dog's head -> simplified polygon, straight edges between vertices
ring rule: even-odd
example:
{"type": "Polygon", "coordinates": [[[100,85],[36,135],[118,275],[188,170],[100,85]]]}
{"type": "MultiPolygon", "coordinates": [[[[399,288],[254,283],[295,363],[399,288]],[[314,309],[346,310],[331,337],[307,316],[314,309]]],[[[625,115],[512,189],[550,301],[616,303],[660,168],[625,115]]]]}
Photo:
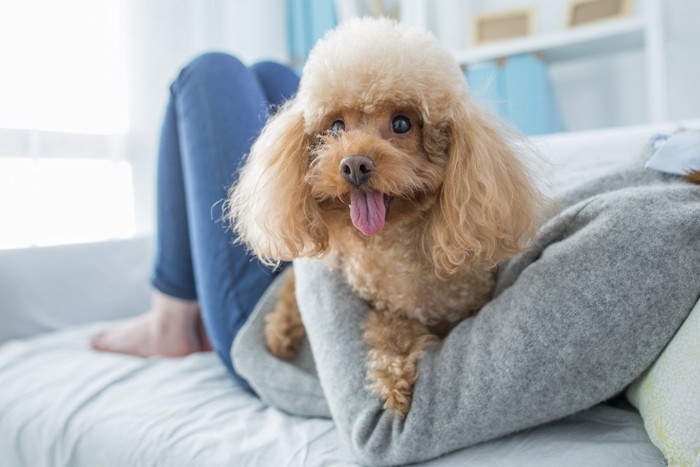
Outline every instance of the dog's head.
{"type": "Polygon", "coordinates": [[[382,19],[351,20],[328,34],[313,50],[304,69],[298,93],[273,116],[254,145],[230,198],[230,219],[239,236],[264,262],[273,263],[302,256],[321,256],[332,247],[338,229],[355,229],[358,235],[391,235],[396,228],[410,226],[419,232],[420,246],[432,260],[438,273],[448,273],[477,264],[491,264],[520,250],[533,233],[539,219],[540,198],[519,156],[492,121],[470,99],[463,74],[451,55],[429,34],[382,19]]]}

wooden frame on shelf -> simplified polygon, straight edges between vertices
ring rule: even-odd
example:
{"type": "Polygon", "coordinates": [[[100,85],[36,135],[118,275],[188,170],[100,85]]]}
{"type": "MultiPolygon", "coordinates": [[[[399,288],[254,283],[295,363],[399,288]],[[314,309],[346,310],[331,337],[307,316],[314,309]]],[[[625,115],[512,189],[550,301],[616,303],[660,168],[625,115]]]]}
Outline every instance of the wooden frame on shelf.
{"type": "Polygon", "coordinates": [[[606,20],[626,17],[631,15],[632,9],[632,0],[574,0],[570,3],[566,26],[570,28],[606,20]]]}
{"type": "Polygon", "coordinates": [[[475,45],[481,45],[506,40],[510,40],[530,36],[535,33],[535,10],[531,8],[501,12],[480,14],[474,16],[472,20],[472,27],[471,42],[475,45]]]}

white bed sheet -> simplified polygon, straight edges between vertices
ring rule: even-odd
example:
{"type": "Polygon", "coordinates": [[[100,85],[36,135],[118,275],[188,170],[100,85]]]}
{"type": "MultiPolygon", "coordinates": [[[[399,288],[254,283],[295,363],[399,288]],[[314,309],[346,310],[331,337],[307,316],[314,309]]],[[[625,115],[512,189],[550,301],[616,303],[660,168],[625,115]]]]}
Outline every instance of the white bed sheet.
{"type": "MultiPolygon", "coordinates": [[[[213,353],[198,353],[182,359],[153,358],[147,359],[95,352],[88,347],[89,336],[103,326],[97,324],[10,342],[0,346],[0,466],[11,467],[58,466],[85,467],[106,466],[256,466],[355,466],[348,448],[344,448],[332,421],[289,416],[246,394],[232,382],[213,353]]],[[[602,405],[585,412],[553,424],[451,454],[426,464],[432,466],[599,466],[660,466],[663,456],[649,441],[639,416],[631,411],[602,405]]]]}

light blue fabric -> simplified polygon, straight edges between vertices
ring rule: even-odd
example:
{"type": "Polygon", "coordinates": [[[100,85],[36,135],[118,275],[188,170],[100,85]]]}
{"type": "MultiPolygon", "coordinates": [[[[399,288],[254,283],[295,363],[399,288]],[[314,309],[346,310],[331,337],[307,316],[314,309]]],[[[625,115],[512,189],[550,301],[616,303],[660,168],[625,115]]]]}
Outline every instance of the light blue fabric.
{"type": "Polygon", "coordinates": [[[563,126],[545,63],[534,54],[511,56],[502,68],[508,118],[527,135],[536,135],[563,131],[563,126]]]}
{"type": "Polygon", "coordinates": [[[468,68],[466,76],[473,94],[478,101],[507,119],[527,135],[538,135],[563,131],[564,128],[545,62],[534,54],[524,54],[510,57],[502,62],[492,61],[481,63],[468,68]]]}
{"type": "Polygon", "coordinates": [[[481,105],[503,116],[507,116],[507,107],[505,103],[504,75],[500,71],[496,61],[489,61],[470,66],[466,72],[466,77],[473,96],[478,100],[481,105]]]}
{"type": "Polygon", "coordinates": [[[338,24],[334,1],[325,0],[288,0],[289,41],[290,55],[294,69],[300,73],[306,58],[316,42],[323,37],[326,32],[334,28],[338,24]]]}

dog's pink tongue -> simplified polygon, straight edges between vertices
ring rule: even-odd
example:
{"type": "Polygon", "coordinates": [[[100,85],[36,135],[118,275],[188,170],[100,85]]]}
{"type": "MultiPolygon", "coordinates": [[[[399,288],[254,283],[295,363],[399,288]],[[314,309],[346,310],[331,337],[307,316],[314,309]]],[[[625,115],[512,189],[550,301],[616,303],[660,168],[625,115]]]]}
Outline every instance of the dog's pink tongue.
{"type": "Polygon", "coordinates": [[[365,235],[373,235],[381,231],[385,223],[386,211],[386,207],[383,194],[379,192],[365,192],[357,190],[351,192],[351,199],[350,212],[353,225],[365,235]]]}

